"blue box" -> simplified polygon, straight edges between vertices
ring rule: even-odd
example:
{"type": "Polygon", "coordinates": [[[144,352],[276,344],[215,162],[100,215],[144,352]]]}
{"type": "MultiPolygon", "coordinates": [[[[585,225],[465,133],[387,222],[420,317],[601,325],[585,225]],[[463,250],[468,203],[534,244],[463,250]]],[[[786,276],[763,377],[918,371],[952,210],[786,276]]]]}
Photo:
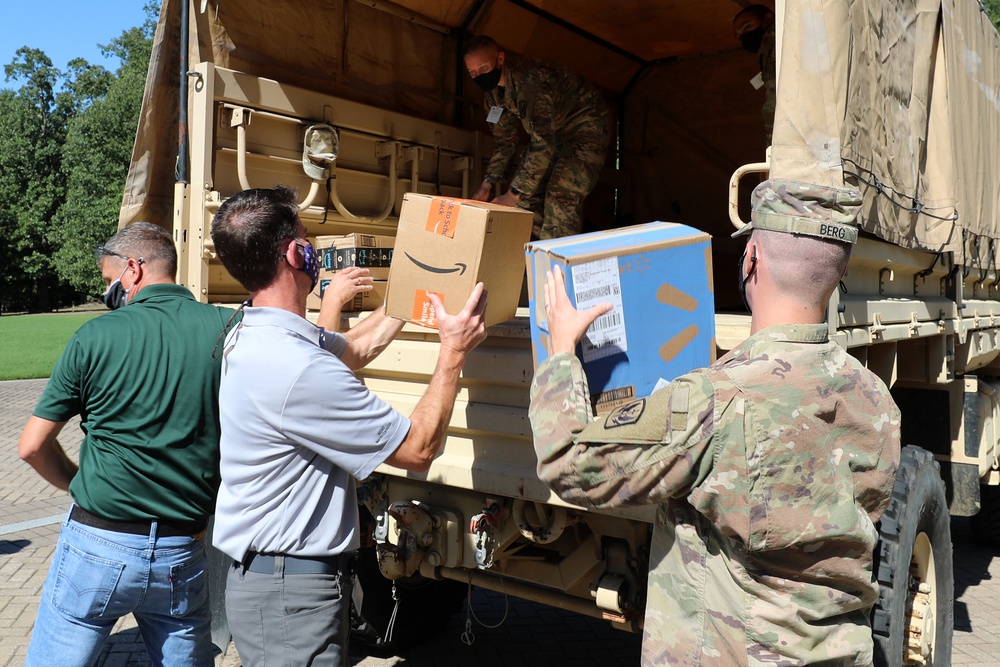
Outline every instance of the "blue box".
{"type": "Polygon", "coordinates": [[[581,310],[609,300],[616,307],[593,324],[577,349],[577,355],[583,362],[596,412],[600,415],[653,392],[659,383],[712,363],[715,357],[714,298],[711,259],[711,236],[696,229],[676,223],[652,222],[613,230],[527,243],[526,262],[532,345],[535,368],[549,356],[548,329],[544,305],[545,272],[559,265],[566,276],[567,291],[573,304],[581,310]]]}

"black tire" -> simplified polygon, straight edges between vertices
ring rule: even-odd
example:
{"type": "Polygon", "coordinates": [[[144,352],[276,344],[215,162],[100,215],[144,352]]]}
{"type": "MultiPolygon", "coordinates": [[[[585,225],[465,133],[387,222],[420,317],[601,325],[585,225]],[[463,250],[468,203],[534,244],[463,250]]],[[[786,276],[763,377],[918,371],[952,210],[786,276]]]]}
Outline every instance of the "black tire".
{"type": "Polygon", "coordinates": [[[981,506],[979,512],[970,518],[970,522],[974,539],[979,543],[986,546],[995,547],[1000,546],[1000,487],[992,486],[980,486],[980,494],[981,506]]]}
{"type": "Polygon", "coordinates": [[[872,614],[876,667],[884,667],[923,664],[934,667],[947,667],[951,665],[954,589],[950,518],[939,465],[928,451],[912,446],[902,448],[900,464],[890,504],[879,524],[880,540],[876,549],[875,575],[880,587],[879,597],[872,614]],[[929,621],[918,621],[919,631],[908,620],[914,613],[931,614],[929,621]],[[926,663],[911,659],[911,651],[923,653],[926,663]]]}
{"type": "Polygon", "coordinates": [[[374,548],[361,548],[355,567],[355,586],[361,589],[361,607],[352,604],[352,640],[379,649],[400,648],[417,645],[443,630],[452,616],[460,610],[468,592],[468,585],[450,580],[432,580],[417,576],[396,580],[396,594],[399,600],[398,609],[392,597],[392,582],[383,576],[378,566],[374,548]],[[394,608],[396,618],[392,622],[394,608]]]}

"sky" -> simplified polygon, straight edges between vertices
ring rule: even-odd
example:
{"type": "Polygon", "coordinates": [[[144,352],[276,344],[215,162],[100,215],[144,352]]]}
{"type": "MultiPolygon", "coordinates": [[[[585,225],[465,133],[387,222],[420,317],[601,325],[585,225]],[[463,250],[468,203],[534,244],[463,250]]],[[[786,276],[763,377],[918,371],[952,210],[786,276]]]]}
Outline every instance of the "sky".
{"type": "Polygon", "coordinates": [[[0,89],[13,87],[5,78],[2,67],[10,64],[19,48],[25,46],[42,50],[52,61],[54,66],[65,72],[68,61],[81,56],[92,64],[100,65],[113,72],[120,64],[117,58],[103,56],[98,45],[109,43],[129,28],[140,26],[146,18],[143,8],[147,0],[0,0],[0,89]]]}

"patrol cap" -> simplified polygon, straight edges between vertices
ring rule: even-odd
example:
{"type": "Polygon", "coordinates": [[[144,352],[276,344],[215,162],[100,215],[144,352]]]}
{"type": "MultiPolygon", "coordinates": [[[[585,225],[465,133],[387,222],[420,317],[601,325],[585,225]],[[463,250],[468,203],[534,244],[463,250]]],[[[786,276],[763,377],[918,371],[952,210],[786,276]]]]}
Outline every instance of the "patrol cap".
{"type": "Polygon", "coordinates": [[[858,236],[857,216],[863,201],[860,191],[855,188],[837,188],[784,179],[770,179],[757,186],[751,194],[751,222],[732,234],[733,238],[748,234],[754,229],[758,229],[812,236],[852,244],[856,243],[858,236]]]}
{"type": "Polygon", "coordinates": [[[302,166],[307,176],[314,180],[324,180],[328,178],[330,166],[337,159],[339,151],[339,135],[334,128],[326,124],[315,124],[310,126],[304,131],[302,166]]]}

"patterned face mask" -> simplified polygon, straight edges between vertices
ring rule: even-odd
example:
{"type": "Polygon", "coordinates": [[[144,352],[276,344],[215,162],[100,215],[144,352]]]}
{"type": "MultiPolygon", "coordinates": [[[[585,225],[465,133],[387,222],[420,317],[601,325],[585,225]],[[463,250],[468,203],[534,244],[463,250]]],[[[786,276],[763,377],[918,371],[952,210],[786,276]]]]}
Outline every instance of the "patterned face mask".
{"type": "Polygon", "coordinates": [[[296,240],[296,243],[302,250],[304,258],[304,264],[301,270],[309,276],[311,280],[310,292],[314,289],[319,281],[320,267],[317,253],[311,244],[304,244],[296,240]]]}

